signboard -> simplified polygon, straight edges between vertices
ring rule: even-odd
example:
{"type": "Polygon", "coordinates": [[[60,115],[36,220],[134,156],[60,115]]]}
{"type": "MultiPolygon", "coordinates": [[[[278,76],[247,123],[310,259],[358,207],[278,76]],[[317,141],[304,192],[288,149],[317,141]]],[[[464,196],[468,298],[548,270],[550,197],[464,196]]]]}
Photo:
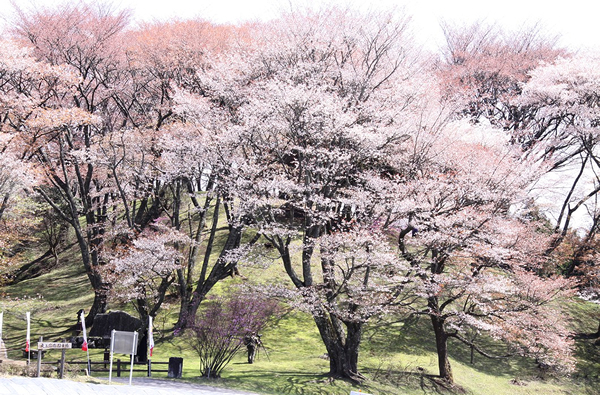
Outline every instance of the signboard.
{"type": "Polygon", "coordinates": [[[115,329],[112,345],[112,352],[114,353],[131,354],[135,355],[137,347],[137,332],[133,332],[117,331],[115,329]]]}
{"type": "Polygon", "coordinates": [[[69,349],[73,348],[71,343],[57,342],[38,342],[38,350],[57,349],[69,349]]]}
{"type": "Polygon", "coordinates": [[[134,331],[134,332],[117,331],[113,329],[111,332],[110,355],[109,383],[110,385],[112,376],[113,356],[114,353],[131,354],[129,386],[132,384],[132,378],[134,361],[134,357],[136,353],[138,338],[138,333],[134,331]]]}
{"type": "Polygon", "coordinates": [[[38,348],[37,361],[37,377],[40,377],[41,367],[41,362],[43,355],[43,350],[56,349],[61,349],[62,353],[60,361],[59,372],[59,378],[62,379],[64,375],[64,366],[65,362],[66,350],[72,348],[72,344],[64,342],[44,342],[42,336],[37,344],[38,348]]]}

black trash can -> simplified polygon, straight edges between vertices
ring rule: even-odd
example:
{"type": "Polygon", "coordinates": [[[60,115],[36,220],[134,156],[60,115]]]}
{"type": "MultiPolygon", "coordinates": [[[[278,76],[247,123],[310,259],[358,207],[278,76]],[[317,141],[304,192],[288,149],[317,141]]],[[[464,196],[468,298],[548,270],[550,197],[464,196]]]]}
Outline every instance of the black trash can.
{"type": "Polygon", "coordinates": [[[181,378],[182,376],[183,358],[179,357],[170,357],[169,359],[168,370],[168,378],[181,378]]]}

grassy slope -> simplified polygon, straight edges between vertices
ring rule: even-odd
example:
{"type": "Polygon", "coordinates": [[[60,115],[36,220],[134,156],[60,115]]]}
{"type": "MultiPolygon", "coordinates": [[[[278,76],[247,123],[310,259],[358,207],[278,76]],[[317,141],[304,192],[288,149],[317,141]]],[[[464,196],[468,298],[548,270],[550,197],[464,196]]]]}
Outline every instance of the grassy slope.
{"type": "MultiPolygon", "coordinates": [[[[253,365],[245,364],[245,355],[239,355],[226,369],[221,380],[198,379],[197,359],[183,337],[174,337],[171,331],[177,309],[175,303],[163,310],[155,320],[156,342],[154,361],[167,361],[170,356],[184,356],[184,379],[238,388],[266,394],[348,394],[352,389],[373,394],[413,394],[436,393],[439,389],[429,376],[436,373],[436,361],[428,322],[423,320],[407,325],[398,324],[382,327],[373,326],[366,331],[361,356],[361,368],[370,380],[358,389],[343,381],[329,381],[325,374],[328,370],[328,362],[323,358],[325,351],[311,318],[303,313],[291,312],[262,335],[268,354],[261,350],[258,361],[253,365]]],[[[51,273],[4,288],[0,308],[5,312],[3,336],[9,350],[9,358],[20,359],[25,336],[25,311],[32,311],[31,337],[33,345],[41,334],[47,340],[58,340],[72,335],[68,328],[76,322],[76,312],[81,308],[89,308],[93,298],[87,279],[80,266],[64,264],[51,273]]],[[[457,344],[449,345],[456,382],[471,394],[589,394],[600,393],[600,358],[598,348],[589,340],[578,340],[579,369],[571,380],[540,379],[530,360],[504,361],[491,361],[477,355],[472,366],[468,350],[457,344]]],[[[574,317],[574,325],[577,331],[593,332],[597,327],[598,306],[583,302],[573,302],[570,307],[574,317]]],[[[70,360],[85,360],[85,353],[80,350],[69,350],[66,357],[70,360]]],[[[72,251],[62,258],[64,262],[77,262],[76,252],[72,251]]],[[[94,350],[91,354],[93,360],[99,360],[102,352],[94,350]]],[[[253,269],[247,268],[241,272],[252,279],[253,269]]],[[[48,358],[55,359],[59,357],[59,351],[51,351],[48,358]]],[[[264,273],[280,270],[276,267],[267,270],[255,269],[264,273]]]]}

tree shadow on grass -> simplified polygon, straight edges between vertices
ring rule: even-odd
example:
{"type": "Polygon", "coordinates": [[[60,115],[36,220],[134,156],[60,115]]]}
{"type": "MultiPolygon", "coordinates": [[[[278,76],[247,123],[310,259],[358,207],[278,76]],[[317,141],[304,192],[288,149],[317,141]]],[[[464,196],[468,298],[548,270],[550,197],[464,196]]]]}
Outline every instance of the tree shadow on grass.
{"type": "Polygon", "coordinates": [[[351,390],[382,395],[396,395],[400,393],[421,391],[425,394],[465,394],[466,392],[462,387],[448,383],[436,376],[427,373],[423,370],[409,372],[402,370],[391,370],[386,373],[386,378],[381,375],[377,376],[373,370],[363,369],[364,373],[375,378],[366,381],[358,388],[347,380],[332,377],[327,374],[304,373],[295,371],[261,372],[248,372],[239,378],[226,378],[224,382],[235,383],[254,383],[256,387],[244,389],[268,394],[316,395],[347,395],[351,390]],[[386,390],[381,384],[393,389],[386,390]]]}
{"type": "Polygon", "coordinates": [[[595,345],[595,339],[591,338],[588,339],[580,338],[576,340],[576,346],[575,355],[578,361],[576,371],[572,374],[572,378],[585,384],[585,385],[592,386],[597,389],[600,388],[600,345],[595,345]]]}
{"type": "Polygon", "coordinates": [[[429,355],[435,352],[435,344],[432,330],[428,321],[419,316],[413,316],[411,318],[392,323],[382,321],[367,327],[364,336],[364,342],[370,349],[386,351],[393,350],[413,355],[429,355]]]}
{"type": "Polygon", "coordinates": [[[388,365],[384,368],[380,367],[375,369],[370,368],[366,368],[362,370],[374,382],[394,387],[400,390],[412,393],[421,391],[425,394],[464,394],[468,392],[460,385],[453,383],[449,383],[441,378],[437,375],[429,373],[427,369],[418,366],[414,367],[408,365],[402,366],[392,365],[388,365]]]}
{"type": "MultiPolygon", "coordinates": [[[[419,388],[425,393],[464,393],[465,389],[457,385],[450,385],[437,377],[437,351],[435,345],[435,338],[429,320],[422,317],[414,317],[391,324],[385,322],[367,330],[365,335],[369,340],[368,348],[372,355],[379,355],[381,360],[379,367],[361,370],[374,380],[414,390],[419,388]],[[421,361],[413,366],[409,362],[402,366],[397,359],[395,363],[386,360],[380,355],[394,357],[395,350],[421,361]],[[430,357],[430,363],[422,361],[423,357],[430,357]],[[431,371],[417,365],[428,366],[431,371]]],[[[506,376],[539,378],[540,372],[534,360],[522,357],[498,358],[491,359],[479,354],[463,343],[450,337],[448,344],[449,355],[453,366],[461,364],[481,373],[497,377],[506,376]]],[[[500,356],[508,353],[505,345],[481,334],[477,339],[478,344],[491,354],[500,356]]],[[[460,382],[462,377],[458,376],[454,378],[460,382]]]]}
{"type": "MultiPolygon", "coordinates": [[[[570,380],[583,393],[597,393],[600,382],[600,345],[596,345],[593,336],[581,337],[575,339],[575,356],[578,361],[576,370],[569,379],[553,376],[551,372],[546,372],[539,367],[534,359],[516,356],[507,358],[491,359],[472,351],[470,347],[455,339],[449,339],[448,347],[453,366],[461,364],[466,367],[487,375],[497,377],[513,376],[515,381],[523,380],[531,380],[551,382],[557,380],[564,383],[570,380]]],[[[428,321],[422,318],[398,322],[392,325],[383,324],[369,328],[364,335],[369,341],[367,346],[372,355],[394,355],[393,350],[417,357],[429,356],[435,361],[436,355],[434,336],[428,321]]],[[[410,389],[421,387],[424,393],[437,393],[438,391],[454,393],[460,393],[460,388],[447,389],[439,385],[434,376],[417,371],[420,367],[395,365],[383,359],[380,366],[374,369],[363,369],[361,370],[375,380],[410,389]]],[[[481,334],[477,339],[478,344],[487,351],[498,356],[507,354],[508,349],[505,345],[481,334]]],[[[461,377],[457,375],[456,379],[460,381],[461,377]]]]}
{"type": "Polygon", "coordinates": [[[509,375],[524,376],[534,376],[540,373],[533,359],[517,356],[501,357],[509,354],[509,351],[505,345],[486,337],[480,337],[477,342],[478,346],[485,350],[491,355],[499,356],[496,358],[490,358],[482,355],[473,350],[467,345],[457,340],[451,338],[448,345],[450,356],[455,360],[480,372],[495,376],[509,375]]]}
{"type": "MultiPolygon", "coordinates": [[[[374,351],[395,350],[408,354],[418,356],[431,356],[435,358],[437,354],[434,334],[429,320],[422,317],[414,317],[397,323],[396,327],[383,325],[374,330],[370,329],[372,333],[367,332],[370,342],[370,346],[374,351]]],[[[472,352],[470,347],[455,339],[449,337],[448,344],[449,355],[452,359],[487,374],[498,375],[498,371],[507,374],[525,371],[535,372],[535,363],[530,359],[517,357],[505,358],[488,358],[476,352],[472,352]]],[[[490,337],[481,335],[477,339],[477,343],[483,349],[494,355],[500,356],[508,354],[507,346],[494,340],[490,337]]]]}
{"type": "Polygon", "coordinates": [[[325,374],[306,373],[297,371],[278,371],[276,372],[245,372],[243,377],[235,378],[226,378],[225,380],[232,383],[252,383],[257,386],[249,389],[253,391],[260,391],[261,393],[280,394],[307,395],[328,395],[349,394],[352,385],[347,381],[332,379],[329,375],[325,374]]]}

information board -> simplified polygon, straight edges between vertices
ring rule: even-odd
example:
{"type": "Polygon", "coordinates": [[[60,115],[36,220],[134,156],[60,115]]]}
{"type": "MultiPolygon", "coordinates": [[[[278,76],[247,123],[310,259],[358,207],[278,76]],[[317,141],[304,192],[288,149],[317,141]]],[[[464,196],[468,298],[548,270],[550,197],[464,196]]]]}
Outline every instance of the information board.
{"type": "Polygon", "coordinates": [[[112,352],[114,353],[131,354],[136,355],[137,347],[137,332],[116,331],[115,329],[114,333],[114,337],[112,345],[112,352]]]}
{"type": "Polygon", "coordinates": [[[113,354],[117,353],[127,354],[131,355],[129,384],[132,385],[132,379],[134,360],[137,348],[138,336],[138,332],[129,332],[112,330],[111,333],[110,356],[109,383],[111,383],[112,376],[113,354]]]}

